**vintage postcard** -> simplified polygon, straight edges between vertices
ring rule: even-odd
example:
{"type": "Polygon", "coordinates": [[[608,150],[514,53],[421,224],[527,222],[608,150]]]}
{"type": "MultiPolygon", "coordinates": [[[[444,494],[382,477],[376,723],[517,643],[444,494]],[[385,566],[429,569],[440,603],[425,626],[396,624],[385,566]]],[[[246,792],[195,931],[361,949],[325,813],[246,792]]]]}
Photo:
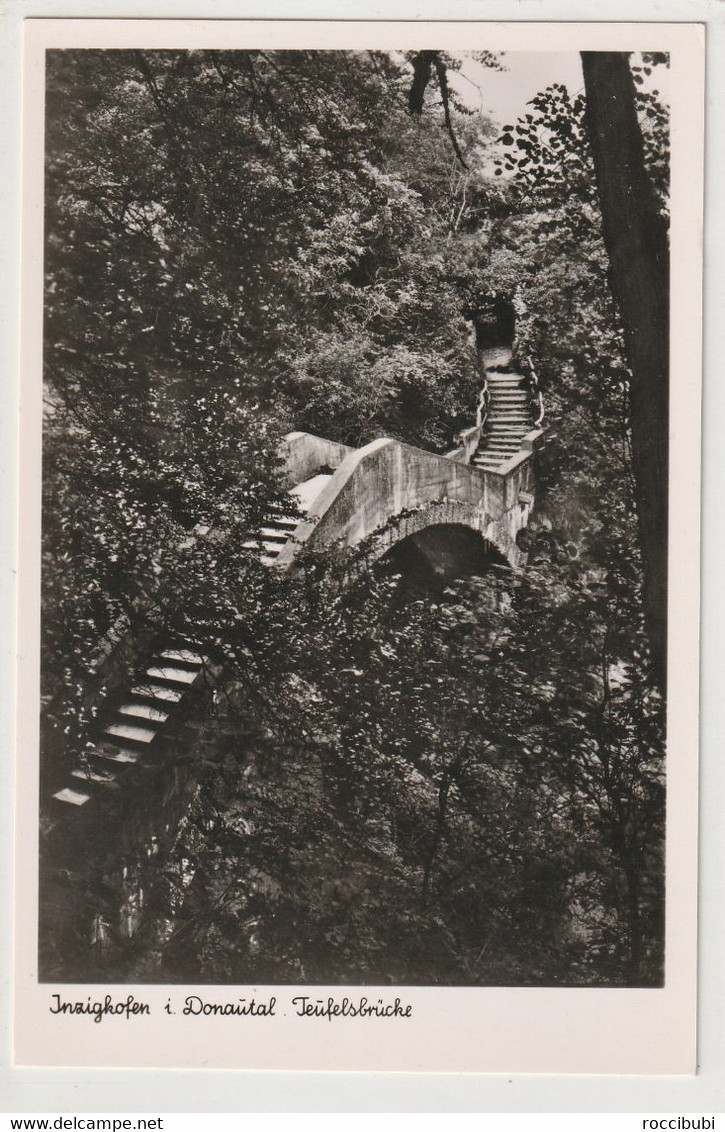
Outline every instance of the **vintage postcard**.
{"type": "Polygon", "coordinates": [[[704,30],[698,25],[417,22],[28,20],[25,29],[19,745],[14,1059],[20,1065],[653,1074],[694,1073],[696,1004],[699,513],[704,30]]]}

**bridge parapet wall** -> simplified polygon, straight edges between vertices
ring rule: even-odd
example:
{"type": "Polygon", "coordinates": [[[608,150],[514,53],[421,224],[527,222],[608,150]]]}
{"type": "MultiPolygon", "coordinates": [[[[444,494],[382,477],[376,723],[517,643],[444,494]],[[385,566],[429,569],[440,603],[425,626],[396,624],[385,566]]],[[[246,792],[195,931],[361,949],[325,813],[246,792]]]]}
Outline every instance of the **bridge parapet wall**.
{"type": "Polygon", "coordinates": [[[463,430],[456,436],[460,446],[445,455],[447,459],[468,464],[471,460],[477,449],[480,443],[483,430],[482,426],[473,426],[463,430]]]}
{"type": "Polygon", "coordinates": [[[352,447],[301,431],[295,431],[284,436],[282,453],[285,467],[285,476],[289,484],[293,486],[310,478],[323,467],[336,470],[348,454],[354,451],[352,447]]]}

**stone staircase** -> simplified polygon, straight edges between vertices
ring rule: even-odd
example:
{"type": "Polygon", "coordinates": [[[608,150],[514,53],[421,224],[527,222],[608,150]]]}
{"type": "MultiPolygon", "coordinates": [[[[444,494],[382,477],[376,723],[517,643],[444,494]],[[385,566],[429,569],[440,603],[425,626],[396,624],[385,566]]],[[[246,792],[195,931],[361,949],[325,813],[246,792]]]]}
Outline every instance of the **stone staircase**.
{"type": "Polygon", "coordinates": [[[526,380],[523,375],[503,370],[486,373],[489,393],[488,414],[486,418],[482,440],[472,460],[473,465],[487,471],[497,471],[514,455],[520,450],[522,438],[534,428],[534,419],[529,391],[523,386],[526,380]]]}
{"type": "MultiPolygon", "coordinates": [[[[283,516],[278,519],[271,520],[268,526],[263,526],[260,532],[261,544],[260,561],[266,565],[273,565],[284,547],[293,534],[300,520],[283,516]]],[[[259,549],[259,544],[255,541],[248,541],[243,545],[248,549],[259,549]]]]}
{"type": "Polygon", "coordinates": [[[71,771],[68,782],[52,794],[53,801],[63,806],[82,807],[101,791],[117,787],[124,772],[141,760],[152,758],[160,753],[162,736],[170,721],[178,717],[188,693],[197,686],[208,661],[189,647],[174,647],[162,644],[152,654],[119,704],[101,709],[86,761],[71,771]]]}
{"type": "Polygon", "coordinates": [[[272,520],[261,529],[259,540],[253,540],[243,543],[246,549],[260,549],[260,561],[266,565],[273,565],[301,521],[308,512],[314,501],[332,477],[332,473],[323,472],[315,475],[292,488],[288,494],[294,499],[297,510],[301,513],[299,517],[281,516],[272,520]]]}

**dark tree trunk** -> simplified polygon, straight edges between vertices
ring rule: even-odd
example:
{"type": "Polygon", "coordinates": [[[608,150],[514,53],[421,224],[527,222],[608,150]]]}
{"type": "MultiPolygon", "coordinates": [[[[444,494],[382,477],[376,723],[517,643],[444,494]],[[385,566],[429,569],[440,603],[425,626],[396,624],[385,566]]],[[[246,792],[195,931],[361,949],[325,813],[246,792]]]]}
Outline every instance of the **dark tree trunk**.
{"type": "Polygon", "coordinates": [[[416,53],[411,60],[413,71],[413,78],[409,93],[409,110],[411,114],[422,115],[425,94],[431,75],[431,70],[438,54],[435,50],[424,50],[416,53]]]}
{"type": "Polygon", "coordinates": [[[410,113],[418,116],[422,114],[426,89],[429,84],[433,68],[438,80],[444,112],[445,127],[449,135],[457,160],[464,170],[469,170],[460,148],[453,126],[450,110],[450,99],[446,65],[438,51],[425,50],[416,53],[412,58],[413,78],[409,92],[408,104],[410,113]]]}
{"type": "Polygon", "coordinates": [[[582,52],[586,97],[586,118],[601,207],[604,240],[610,263],[610,287],[621,316],[627,357],[631,373],[631,421],[633,466],[644,573],[645,618],[650,643],[655,677],[664,692],[666,674],[669,367],[669,254],[667,233],[645,165],[642,137],[635,110],[635,89],[627,54],[618,52],[582,52]]]}

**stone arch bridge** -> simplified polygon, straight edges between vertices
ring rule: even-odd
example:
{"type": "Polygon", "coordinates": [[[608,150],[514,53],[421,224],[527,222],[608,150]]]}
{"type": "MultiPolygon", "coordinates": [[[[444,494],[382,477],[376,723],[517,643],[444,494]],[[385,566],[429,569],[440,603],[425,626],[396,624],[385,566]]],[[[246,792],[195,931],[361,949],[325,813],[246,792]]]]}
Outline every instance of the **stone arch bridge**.
{"type": "Polygon", "coordinates": [[[355,450],[306,433],[293,432],[284,439],[287,477],[303,517],[299,521],[285,520],[265,528],[261,535],[265,561],[283,567],[291,567],[300,551],[313,552],[333,548],[352,548],[364,544],[367,561],[380,557],[394,544],[431,526],[456,524],[480,533],[514,568],[521,565],[524,557],[516,542],[517,533],[526,526],[534,503],[535,486],[533,458],[542,430],[532,428],[519,439],[519,448],[505,455],[493,469],[471,461],[471,455],[479,449],[480,428],[473,428],[460,435],[461,446],[446,455],[439,455],[384,437],[355,450]]]}

